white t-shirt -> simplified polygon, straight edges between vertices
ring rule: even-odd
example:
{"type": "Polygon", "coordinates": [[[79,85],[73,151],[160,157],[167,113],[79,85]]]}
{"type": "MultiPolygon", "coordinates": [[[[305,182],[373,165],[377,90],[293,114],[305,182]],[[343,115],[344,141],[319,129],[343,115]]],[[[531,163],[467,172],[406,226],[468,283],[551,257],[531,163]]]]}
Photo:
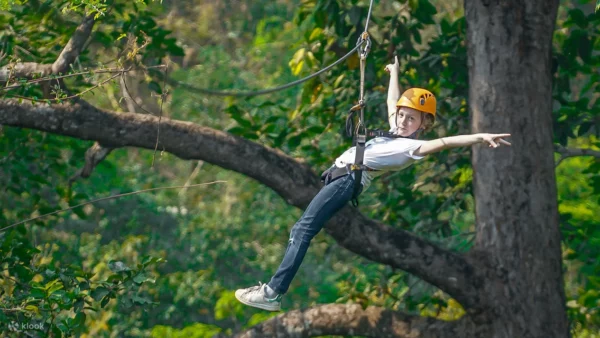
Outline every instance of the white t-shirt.
{"type": "MultiPolygon", "coordinates": [[[[365,148],[363,164],[378,171],[363,171],[362,177],[363,191],[369,187],[372,179],[388,171],[396,171],[406,168],[416,160],[423,158],[423,156],[414,155],[414,153],[425,141],[406,138],[395,138],[377,137],[366,142],[365,148]]],[[[356,147],[352,147],[346,151],[336,159],[335,164],[338,168],[344,167],[348,164],[353,164],[355,161],[355,156],[356,147]]]]}

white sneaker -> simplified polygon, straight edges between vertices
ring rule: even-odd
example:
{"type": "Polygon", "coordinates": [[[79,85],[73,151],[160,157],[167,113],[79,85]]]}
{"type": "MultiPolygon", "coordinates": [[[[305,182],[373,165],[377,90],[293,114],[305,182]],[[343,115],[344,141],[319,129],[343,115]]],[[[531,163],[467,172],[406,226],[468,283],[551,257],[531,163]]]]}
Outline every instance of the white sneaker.
{"type": "Polygon", "coordinates": [[[235,293],[235,297],[242,303],[246,305],[270,311],[280,311],[281,305],[281,301],[282,295],[278,295],[273,299],[267,298],[264,289],[266,285],[259,282],[259,285],[244,289],[238,289],[235,293]]]}

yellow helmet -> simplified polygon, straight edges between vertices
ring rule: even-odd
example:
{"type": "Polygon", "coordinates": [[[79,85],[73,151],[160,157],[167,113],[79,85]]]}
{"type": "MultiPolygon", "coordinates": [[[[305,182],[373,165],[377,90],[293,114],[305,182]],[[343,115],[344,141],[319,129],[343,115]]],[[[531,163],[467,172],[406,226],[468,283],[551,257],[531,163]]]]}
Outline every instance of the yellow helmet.
{"type": "Polygon", "coordinates": [[[435,117],[436,111],[436,99],[434,95],[429,91],[425,89],[419,88],[412,88],[405,91],[402,95],[395,106],[400,107],[407,107],[415,109],[419,111],[431,114],[435,117]]]}

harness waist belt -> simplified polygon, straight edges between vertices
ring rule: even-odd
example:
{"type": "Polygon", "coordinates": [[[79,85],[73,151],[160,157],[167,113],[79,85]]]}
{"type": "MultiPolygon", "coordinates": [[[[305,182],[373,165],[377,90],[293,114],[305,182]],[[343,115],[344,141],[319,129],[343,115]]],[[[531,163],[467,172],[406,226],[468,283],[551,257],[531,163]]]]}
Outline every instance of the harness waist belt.
{"type": "Polygon", "coordinates": [[[364,165],[360,165],[360,166],[352,164],[347,164],[345,167],[339,168],[332,170],[330,180],[332,181],[338,178],[349,174],[353,171],[361,170],[373,172],[371,171],[378,171],[378,170],[370,168],[364,165]]]}

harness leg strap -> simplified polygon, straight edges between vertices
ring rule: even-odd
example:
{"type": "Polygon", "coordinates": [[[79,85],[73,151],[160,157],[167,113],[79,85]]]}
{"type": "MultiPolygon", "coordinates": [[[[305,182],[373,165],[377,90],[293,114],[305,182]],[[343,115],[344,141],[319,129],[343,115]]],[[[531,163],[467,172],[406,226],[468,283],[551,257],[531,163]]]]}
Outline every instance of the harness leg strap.
{"type": "Polygon", "coordinates": [[[353,205],[356,207],[358,206],[358,196],[359,196],[362,184],[362,180],[363,162],[365,149],[366,137],[365,135],[360,135],[360,133],[357,137],[355,162],[351,169],[355,174],[355,179],[352,200],[353,205]]]}

